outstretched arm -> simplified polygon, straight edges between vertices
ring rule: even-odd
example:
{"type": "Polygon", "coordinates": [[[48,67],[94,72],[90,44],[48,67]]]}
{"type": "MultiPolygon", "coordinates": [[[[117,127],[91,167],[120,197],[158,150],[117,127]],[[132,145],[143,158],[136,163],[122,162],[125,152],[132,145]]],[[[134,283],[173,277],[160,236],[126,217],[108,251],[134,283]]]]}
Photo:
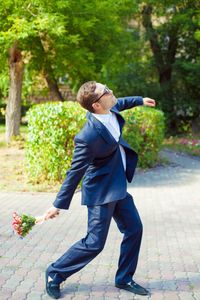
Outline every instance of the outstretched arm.
{"type": "Polygon", "coordinates": [[[71,200],[75,191],[77,187],[88,167],[94,158],[93,153],[87,144],[80,140],[76,138],[75,139],[75,148],[73,157],[71,165],[71,168],[67,171],[65,180],[64,181],[59,191],[53,204],[54,206],[49,209],[46,213],[46,219],[52,218],[56,216],[59,212],[59,209],[68,209],[70,205],[71,200]]]}
{"type": "Polygon", "coordinates": [[[140,96],[133,96],[135,97],[130,97],[118,98],[117,104],[114,106],[120,111],[121,111],[132,108],[134,107],[143,105],[148,106],[155,106],[155,100],[147,97],[143,98],[140,96]]]}
{"type": "Polygon", "coordinates": [[[140,96],[135,96],[133,97],[127,97],[119,98],[118,97],[117,102],[115,106],[119,111],[121,111],[132,108],[138,106],[143,105],[143,98],[140,96]]]}

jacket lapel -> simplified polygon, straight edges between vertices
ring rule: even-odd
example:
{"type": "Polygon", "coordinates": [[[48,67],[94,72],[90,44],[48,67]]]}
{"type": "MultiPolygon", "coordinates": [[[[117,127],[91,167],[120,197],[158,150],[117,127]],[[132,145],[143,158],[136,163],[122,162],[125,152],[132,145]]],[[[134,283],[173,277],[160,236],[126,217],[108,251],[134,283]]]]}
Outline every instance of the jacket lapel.
{"type": "MultiPolygon", "coordinates": [[[[97,119],[91,114],[93,113],[87,112],[87,119],[91,121],[94,125],[97,130],[108,144],[116,144],[118,143],[114,138],[107,128],[97,119]]],[[[120,128],[120,132],[122,135],[122,129],[125,123],[125,122],[124,118],[123,118],[115,107],[116,106],[112,107],[111,111],[115,113],[117,117],[119,124],[120,128]]],[[[120,137],[118,138],[121,138],[121,134],[120,137]]]]}
{"type": "Polygon", "coordinates": [[[112,145],[117,144],[116,140],[114,138],[106,127],[97,119],[91,114],[93,113],[87,112],[87,119],[91,121],[94,125],[97,130],[101,135],[107,143],[112,145]]]}
{"type": "Polygon", "coordinates": [[[117,117],[120,128],[120,131],[122,135],[122,129],[125,123],[125,120],[124,119],[119,112],[115,107],[115,106],[111,108],[111,111],[115,113],[117,117]]]}

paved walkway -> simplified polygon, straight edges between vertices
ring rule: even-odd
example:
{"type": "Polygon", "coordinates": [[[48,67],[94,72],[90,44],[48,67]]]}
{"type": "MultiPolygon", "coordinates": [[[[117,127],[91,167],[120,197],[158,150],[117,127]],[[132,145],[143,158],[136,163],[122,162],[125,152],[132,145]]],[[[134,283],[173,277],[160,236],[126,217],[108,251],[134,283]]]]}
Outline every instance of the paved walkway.
{"type": "MultiPolygon", "coordinates": [[[[157,300],[161,299],[170,300],[200,300],[200,160],[170,152],[164,152],[173,163],[165,167],[161,166],[146,172],[138,171],[133,184],[129,185],[129,192],[133,195],[144,225],[144,232],[138,267],[135,276],[135,280],[146,287],[151,289],[152,297],[135,296],[125,291],[119,290],[113,286],[115,272],[117,265],[121,235],[118,231],[114,222],[112,222],[105,249],[98,257],[82,270],[69,278],[62,286],[62,298],[80,300],[111,300],[148,299],[157,300]]],[[[80,206],[80,193],[75,194],[70,211],[62,211],[59,217],[36,226],[28,236],[23,240],[18,239],[12,232],[10,224],[13,211],[29,213],[35,215],[40,215],[49,207],[55,198],[55,194],[41,193],[11,193],[1,192],[0,197],[1,208],[0,213],[0,300],[10,299],[15,300],[32,299],[37,300],[51,299],[45,294],[44,283],[44,271],[49,264],[60,256],[73,243],[85,235],[87,216],[85,207],[80,206]]]]}

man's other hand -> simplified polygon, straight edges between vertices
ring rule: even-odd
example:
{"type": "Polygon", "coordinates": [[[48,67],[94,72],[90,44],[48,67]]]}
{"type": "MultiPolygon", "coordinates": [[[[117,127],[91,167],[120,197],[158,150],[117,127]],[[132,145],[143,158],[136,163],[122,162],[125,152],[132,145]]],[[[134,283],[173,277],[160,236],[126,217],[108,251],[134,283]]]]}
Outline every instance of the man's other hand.
{"type": "Polygon", "coordinates": [[[147,97],[145,97],[144,99],[143,97],[143,102],[145,106],[149,106],[154,107],[156,106],[156,104],[155,100],[147,97]]]}
{"type": "Polygon", "coordinates": [[[48,209],[45,213],[45,220],[51,219],[57,217],[55,216],[59,215],[60,210],[59,209],[55,207],[52,207],[48,209]]]}

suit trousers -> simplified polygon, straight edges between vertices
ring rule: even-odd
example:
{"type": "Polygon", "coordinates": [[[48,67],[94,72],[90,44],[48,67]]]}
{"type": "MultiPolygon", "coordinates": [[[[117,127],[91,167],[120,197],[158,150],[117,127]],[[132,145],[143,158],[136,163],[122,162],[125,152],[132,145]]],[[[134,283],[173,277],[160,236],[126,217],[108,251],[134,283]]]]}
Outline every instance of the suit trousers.
{"type": "Polygon", "coordinates": [[[121,245],[118,267],[115,278],[115,282],[118,284],[124,284],[131,281],[136,269],[142,237],[142,232],[143,228],[140,217],[131,195],[127,193],[126,198],[102,205],[94,206],[88,206],[88,226],[87,235],[82,239],[76,243],[70,248],[56,261],[47,268],[47,274],[52,278],[54,282],[59,284],[67,279],[67,278],[81,269],[86,265],[100,253],[104,247],[112,217],[113,217],[120,231],[123,235],[123,239],[121,245]]]}

